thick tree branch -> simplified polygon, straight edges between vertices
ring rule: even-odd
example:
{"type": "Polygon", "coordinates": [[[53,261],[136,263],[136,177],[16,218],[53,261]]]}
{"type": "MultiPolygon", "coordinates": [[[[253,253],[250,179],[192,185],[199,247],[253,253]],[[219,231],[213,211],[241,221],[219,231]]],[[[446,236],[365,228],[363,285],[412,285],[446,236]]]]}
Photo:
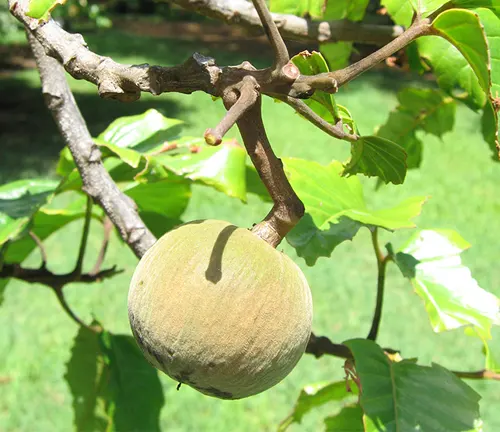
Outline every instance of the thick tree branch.
{"type": "MultiPolygon", "coordinates": [[[[262,119],[261,108],[261,98],[259,94],[257,101],[237,123],[247,151],[274,203],[273,207],[264,220],[253,227],[252,232],[267,241],[271,246],[276,247],[304,214],[304,206],[292,188],[284,172],[281,160],[277,158],[272,149],[267,137],[262,119]]],[[[226,95],[224,102],[229,107],[236,102],[237,95],[233,95],[234,100],[230,100],[230,95],[226,95]]]]}
{"type": "Polygon", "coordinates": [[[133,101],[139,99],[141,92],[148,92],[156,95],[167,92],[191,93],[198,90],[211,94],[215,94],[214,84],[220,72],[219,68],[214,65],[213,59],[205,57],[199,54],[195,54],[182,65],[170,67],[151,66],[147,64],[137,65],[124,65],[117,63],[110,58],[98,55],[89,50],[82,36],[78,34],[71,34],[65,31],[53,20],[41,25],[38,21],[25,15],[26,5],[26,0],[9,0],[12,14],[28,28],[42,46],[46,54],[57,59],[72,76],[77,79],[84,79],[96,85],[100,96],[106,98],[112,98],[124,101],[133,101]]]}
{"type": "MultiPolygon", "coordinates": [[[[272,13],[271,16],[279,31],[285,39],[300,40],[307,40],[317,42],[325,42],[348,41],[379,45],[384,45],[402,33],[404,29],[400,26],[377,25],[354,22],[343,20],[335,21],[313,20],[303,18],[293,15],[272,13]]],[[[188,10],[231,24],[235,24],[252,29],[261,29],[262,25],[255,9],[251,3],[245,0],[169,0],[172,2],[188,10]]]]}
{"type": "Polygon", "coordinates": [[[84,191],[101,206],[117,228],[125,242],[129,245],[138,257],[142,256],[156,240],[140,218],[136,210],[133,201],[121,192],[101,163],[101,154],[98,146],[94,143],[67,83],[64,71],[57,61],[47,56],[35,37],[28,32],[29,41],[33,50],[42,81],[42,88],[46,104],[51,112],[66,144],[70,149],[82,179],[84,191]]]}

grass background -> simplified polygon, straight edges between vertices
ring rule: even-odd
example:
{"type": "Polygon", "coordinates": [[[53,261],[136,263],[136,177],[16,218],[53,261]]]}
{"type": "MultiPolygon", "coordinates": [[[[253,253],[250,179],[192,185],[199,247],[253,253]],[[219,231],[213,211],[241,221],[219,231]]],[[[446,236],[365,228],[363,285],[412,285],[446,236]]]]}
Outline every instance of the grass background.
{"type": "MultiPolygon", "coordinates": [[[[376,192],[372,180],[363,178],[368,204],[381,208],[413,195],[431,195],[416,223],[422,228],[450,228],[458,230],[474,246],[462,256],[481,286],[500,296],[500,272],[498,268],[498,239],[500,235],[500,196],[498,189],[500,165],[491,161],[489,151],[480,134],[479,117],[464,107],[458,107],[455,130],[441,140],[424,135],[425,151],[422,169],[409,172],[404,186],[387,186],[376,192]]],[[[12,280],[6,289],[5,300],[0,309],[0,431],[69,431],[73,420],[71,393],[63,377],[77,326],[66,317],[49,289],[12,280]]],[[[221,401],[206,397],[185,386],[177,393],[175,382],[162,375],[166,402],[161,414],[162,431],[275,431],[277,424],[289,413],[302,386],[313,382],[339,380],[343,377],[342,363],[339,359],[304,357],[290,376],[271,390],[243,401],[221,401]]],[[[282,247],[302,268],[311,286],[314,300],[314,331],[339,341],[368,334],[375,299],[376,267],[368,233],[365,229],[353,240],[338,247],[330,259],[321,258],[314,268],[307,267],[286,243],[282,247]]],[[[55,165],[62,143],[51,118],[44,108],[36,73],[30,70],[0,77],[1,111],[0,183],[23,177],[55,177],[55,165]]],[[[453,369],[481,369],[483,364],[480,343],[458,331],[436,335],[432,332],[422,302],[394,267],[390,265],[379,344],[403,350],[404,357],[419,357],[421,364],[436,362],[453,369]]],[[[216,125],[224,112],[222,105],[204,94],[147,96],[132,105],[99,99],[92,85],[70,79],[76,98],[93,134],[99,134],[115,117],[140,113],[149,108],[156,108],[168,116],[185,120],[185,135],[201,135],[207,127],[216,125]]],[[[178,64],[194,51],[216,57],[219,64],[237,64],[248,58],[257,67],[270,64],[269,50],[250,57],[244,52],[220,52],[201,42],[139,37],[111,30],[87,35],[86,39],[93,50],[122,62],[162,64],[178,64]]],[[[68,301],[81,317],[88,321],[95,315],[110,331],[129,334],[126,303],[128,284],[136,263],[135,256],[114,237],[106,259],[107,264],[116,264],[126,271],[114,279],[91,285],[76,285],[66,288],[68,301]]],[[[278,155],[308,158],[324,163],[334,158],[342,160],[348,156],[348,145],[330,138],[296,115],[286,106],[265,98],[263,107],[265,123],[271,141],[278,155]]],[[[372,72],[343,88],[337,99],[349,108],[364,134],[371,133],[396,105],[396,92],[414,81],[411,77],[394,73],[372,72]]],[[[267,213],[269,206],[253,196],[246,205],[202,186],[194,186],[192,200],[182,219],[218,218],[248,227],[267,213]]],[[[49,269],[60,272],[72,269],[77,254],[76,241],[82,230],[81,221],[71,224],[48,239],[49,269]]],[[[469,382],[483,397],[481,408],[487,432],[500,430],[500,383],[477,381],[469,382]]],[[[339,409],[332,403],[308,415],[301,425],[293,425],[292,431],[322,431],[322,419],[339,409]]],[[[101,240],[101,228],[93,223],[86,264],[92,266],[101,240]]],[[[397,245],[409,235],[410,230],[394,234],[382,233],[380,242],[390,241],[397,245]]],[[[36,265],[40,259],[35,251],[26,264],[36,265]]],[[[237,130],[231,130],[228,135],[238,138],[237,130]]],[[[496,331],[496,344],[500,342],[500,332],[496,331]]]]}

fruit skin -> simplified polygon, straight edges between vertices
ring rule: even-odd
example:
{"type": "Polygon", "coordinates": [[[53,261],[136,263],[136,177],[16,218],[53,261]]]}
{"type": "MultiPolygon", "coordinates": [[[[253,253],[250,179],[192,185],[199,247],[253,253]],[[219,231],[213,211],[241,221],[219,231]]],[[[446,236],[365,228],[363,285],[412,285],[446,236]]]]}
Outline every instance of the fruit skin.
{"type": "Polygon", "coordinates": [[[239,399],[262,392],[280,382],[294,367],[304,352],[311,333],[312,309],[311,293],[304,275],[292,260],[249,231],[222,221],[207,220],[187,223],[167,233],[150,248],[138,264],[131,282],[128,300],[129,317],[134,336],[149,362],[180,383],[187,384],[205,394],[224,399],[239,399]]]}

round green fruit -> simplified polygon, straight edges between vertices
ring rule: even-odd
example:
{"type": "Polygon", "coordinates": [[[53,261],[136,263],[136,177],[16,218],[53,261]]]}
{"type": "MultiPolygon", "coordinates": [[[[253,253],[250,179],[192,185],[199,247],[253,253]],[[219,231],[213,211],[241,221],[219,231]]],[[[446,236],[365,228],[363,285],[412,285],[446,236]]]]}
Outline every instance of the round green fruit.
{"type": "Polygon", "coordinates": [[[249,231],[222,221],[206,220],[187,223],[167,233],[150,248],[138,264],[131,282],[128,300],[129,318],[134,335],[145,356],[151,364],[179,382],[190,386],[205,394],[225,399],[239,399],[259,393],[275,385],[290,373],[304,352],[311,333],[312,309],[311,293],[304,275],[292,260],[249,231]]]}

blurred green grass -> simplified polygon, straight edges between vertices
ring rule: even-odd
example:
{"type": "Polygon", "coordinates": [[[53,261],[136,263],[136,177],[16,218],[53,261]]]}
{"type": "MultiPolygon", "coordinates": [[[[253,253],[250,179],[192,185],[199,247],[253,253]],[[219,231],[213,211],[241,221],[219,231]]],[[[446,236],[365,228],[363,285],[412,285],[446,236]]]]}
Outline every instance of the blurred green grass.
{"type": "MultiPolygon", "coordinates": [[[[477,115],[460,106],[458,110],[455,130],[440,140],[426,135],[424,161],[420,170],[410,172],[404,186],[389,186],[375,192],[374,181],[364,178],[368,203],[380,208],[413,195],[431,195],[417,222],[420,228],[455,228],[474,246],[462,256],[481,286],[500,296],[497,240],[500,236],[500,199],[498,188],[500,164],[492,163],[487,145],[482,141],[477,115]]],[[[0,378],[0,431],[69,431],[72,427],[71,395],[64,379],[65,367],[77,329],[60,308],[54,296],[44,287],[12,281],[6,291],[4,304],[0,308],[0,378]]],[[[243,401],[221,401],[203,396],[185,386],[177,393],[174,381],[162,376],[166,402],[161,415],[162,431],[273,431],[290,410],[301,388],[312,382],[343,379],[342,361],[332,358],[315,359],[305,355],[290,376],[271,390],[243,401]]],[[[366,229],[353,240],[338,247],[330,259],[320,259],[314,268],[307,267],[286,243],[282,247],[304,271],[314,293],[314,331],[339,341],[368,334],[374,305],[376,267],[366,229]]],[[[1,108],[0,124],[1,136],[0,183],[21,177],[54,176],[55,161],[63,144],[44,105],[35,71],[23,71],[8,78],[0,78],[1,108]]],[[[433,361],[455,370],[480,369],[483,363],[480,343],[458,331],[437,335],[432,332],[422,303],[395,268],[390,266],[379,343],[402,350],[405,357],[418,357],[424,365],[433,361]]],[[[146,95],[136,103],[126,104],[98,99],[93,85],[70,79],[76,98],[93,134],[99,133],[117,116],[136,114],[150,108],[158,109],[168,116],[186,121],[185,134],[200,136],[207,127],[216,125],[224,112],[222,105],[201,92],[190,95],[168,94],[156,98],[146,95]]],[[[91,49],[122,62],[164,64],[178,64],[194,51],[215,56],[219,64],[238,64],[246,58],[259,68],[270,63],[269,50],[250,58],[243,52],[215,52],[205,43],[132,36],[113,30],[85,35],[91,49]]],[[[114,279],[91,285],[75,285],[67,288],[68,301],[81,317],[89,321],[94,315],[112,332],[129,333],[126,303],[128,284],[137,260],[115,237],[105,260],[108,265],[116,264],[126,271],[114,279]]],[[[263,110],[268,134],[276,152],[281,156],[303,157],[326,163],[333,158],[344,160],[348,154],[347,144],[333,140],[296,115],[286,106],[265,98],[263,110]]],[[[364,134],[372,132],[396,105],[396,91],[412,82],[412,78],[394,73],[373,72],[341,89],[338,100],[350,109],[364,134]]],[[[202,186],[195,186],[184,220],[207,218],[224,219],[248,227],[267,213],[269,206],[251,196],[248,206],[202,186]]],[[[71,269],[76,257],[75,240],[81,233],[81,222],[70,225],[47,240],[50,270],[60,272],[71,269]]],[[[486,431],[500,430],[500,384],[493,382],[468,382],[484,396],[481,405],[486,431]]],[[[322,417],[334,414],[337,407],[332,404],[312,413],[291,431],[322,431],[322,417]]],[[[100,244],[101,228],[93,223],[86,263],[90,269],[100,244]]],[[[382,233],[381,242],[401,243],[408,235],[407,231],[398,234],[382,233]]],[[[35,251],[26,264],[36,265],[40,259],[35,251]]],[[[238,133],[233,128],[228,135],[238,138],[238,133]]]]}

